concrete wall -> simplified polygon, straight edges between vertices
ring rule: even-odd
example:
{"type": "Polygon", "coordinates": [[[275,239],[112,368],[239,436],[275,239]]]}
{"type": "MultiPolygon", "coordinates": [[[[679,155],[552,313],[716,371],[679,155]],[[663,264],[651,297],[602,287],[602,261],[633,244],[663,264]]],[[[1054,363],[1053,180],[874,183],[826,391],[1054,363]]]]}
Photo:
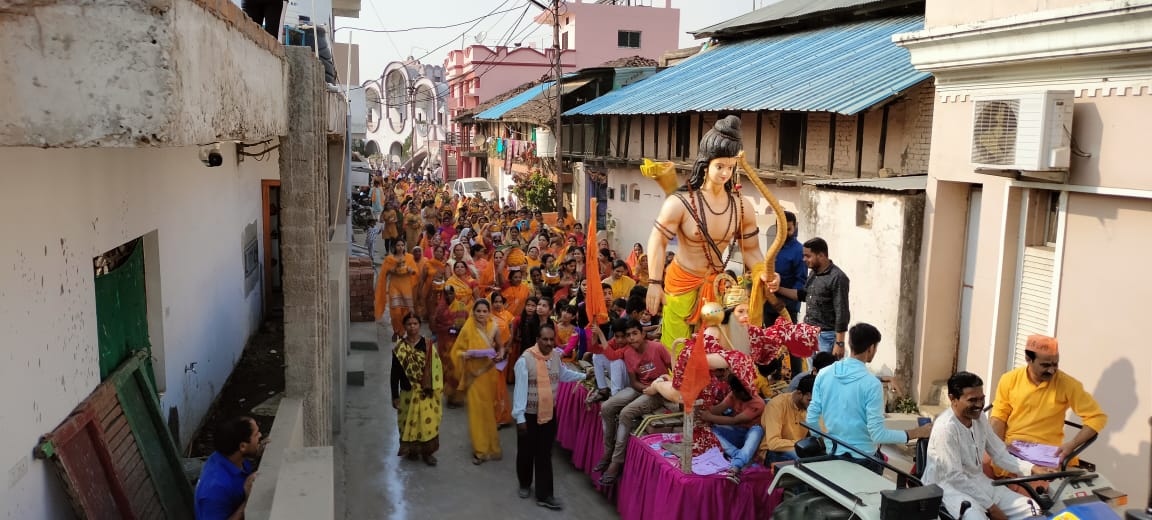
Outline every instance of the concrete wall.
{"type": "Polygon", "coordinates": [[[285,52],[293,77],[287,101],[292,128],[300,130],[284,137],[279,166],[282,174],[281,229],[284,270],[285,375],[286,383],[285,396],[303,399],[305,443],[309,446],[329,445],[332,431],[332,374],[333,348],[330,329],[329,242],[330,225],[327,133],[324,128],[326,106],[322,66],[305,47],[291,47],[285,52]]]}
{"type": "Polygon", "coordinates": [[[1026,14],[1047,10],[1101,2],[1090,0],[974,0],[962,3],[943,1],[930,1],[926,3],[925,28],[956,25],[1026,14]]]}
{"type": "Polygon", "coordinates": [[[680,23],[680,9],[663,7],[598,4],[587,2],[566,2],[565,7],[566,13],[561,15],[561,35],[568,34],[569,48],[577,49],[576,64],[577,69],[593,67],[614,59],[636,56],[658,59],[664,52],[677,49],[680,23]],[[639,31],[641,35],[639,48],[618,47],[618,31],[639,31]]]}
{"type": "Polygon", "coordinates": [[[915,343],[914,315],[924,202],[923,194],[834,190],[809,186],[802,188],[803,205],[799,219],[808,234],[802,234],[800,240],[820,236],[828,242],[830,259],[844,271],[851,281],[849,298],[852,324],[866,322],[878,327],[884,338],[870,369],[881,375],[896,375],[905,389],[910,387],[915,343]],[[871,202],[870,223],[862,219],[858,207],[871,202]]]}
{"type": "Polygon", "coordinates": [[[1051,328],[1062,344],[1061,368],[1084,384],[1111,418],[1106,429],[1085,457],[1132,496],[1132,503],[1144,503],[1147,489],[1148,432],[1145,420],[1152,406],[1146,375],[1152,360],[1119,331],[1129,330],[1146,307],[1146,277],[1125,275],[1146,256],[1147,230],[1152,221],[1152,182],[1142,169],[1152,75],[1145,38],[1133,36],[1148,27],[1148,8],[1123,2],[1083,2],[1060,0],[977,1],[960,7],[953,2],[931,0],[927,5],[928,31],[899,38],[910,51],[913,63],[937,77],[923,247],[918,337],[917,387],[923,392],[955,367],[979,373],[992,387],[1009,367],[1014,342],[1011,336],[1017,305],[1015,292],[1022,226],[1022,199],[1028,190],[1048,190],[1067,199],[1067,206],[1055,217],[1064,224],[1055,238],[1056,292],[1050,304],[1057,308],[1051,328]],[[973,97],[1045,90],[1072,90],[1075,94],[1071,135],[1076,147],[1066,184],[1031,184],[1008,177],[975,173],[970,163],[973,97]],[[967,344],[959,345],[961,279],[966,251],[964,241],[970,191],[975,186],[981,187],[981,209],[973,220],[980,237],[975,247],[967,344]]]}
{"type": "Polygon", "coordinates": [[[1152,413],[1152,382],[1148,377],[1152,363],[1152,351],[1146,348],[1132,348],[1131,326],[1146,319],[1148,306],[1144,296],[1152,293],[1152,277],[1127,275],[1129,270],[1120,266],[1137,266],[1146,261],[1148,250],[1144,239],[1152,227],[1152,200],[1070,193],[1056,328],[1061,347],[1061,368],[1081,381],[1109,415],[1108,425],[1090,451],[1088,459],[1098,464],[1100,471],[1131,496],[1130,505],[1146,504],[1148,485],[1147,463],[1150,455],[1147,419],[1152,413]],[[1106,288],[1106,305],[1109,312],[1101,313],[1099,294],[1106,288]]]}
{"type": "Polygon", "coordinates": [[[175,0],[164,2],[129,0],[111,3],[94,0],[52,0],[43,2],[22,2],[5,9],[0,21],[0,48],[6,49],[0,62],[0,137],[0,146],[53,146],[72,147],[156,145],[182,146],[228,139],[257,140],[285,133],[287,126],[283,97],[286,81],[281,49],[273,37],[258,29],[233,3],[202,0],[175,0]]]}
{"type": "Polygon", "coordinates": [[[70,509],[50,464],[29,459],[38,437],[54,428],[99,384],[93,257],[138,237],[152,235],[146,239],[146,267],[149,297],[158,295],[158,307],[149,307],[149,321],[159,320],[163,327],[150,326],[157,379],[163,379],[162,414],[175,406],[180,416],[180,438],[187,442],[227,378],[261,316],[261,287],[245,294],[242,236],[247,225],[261,226],[261,180],[279,178],[274,152],[270,161],[236,163],[235,154],[225,148],[223,167],[202,167],[195,147],[178,148],[49,150],[29,148],[0,149],[0,164],[4,164],[4,204],[0,204],[0,266],[0,336],[5,338],[0,376],[0,425],[0,468],[12,470],[0,489],[0,516],[7,518],[71,518],[70,509]]]}

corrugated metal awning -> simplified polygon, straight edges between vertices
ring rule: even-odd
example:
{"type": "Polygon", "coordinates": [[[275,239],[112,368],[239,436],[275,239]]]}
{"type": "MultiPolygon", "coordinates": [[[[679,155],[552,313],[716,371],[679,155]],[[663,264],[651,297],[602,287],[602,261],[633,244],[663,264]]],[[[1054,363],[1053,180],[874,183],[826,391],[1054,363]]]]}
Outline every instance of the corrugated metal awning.
{"type": "MultiPolygon", "coordinates": [[[[474,119],[483,120],[497,120],[502,118],[505,114],[534,100],[546,96],[555,100],[554,82],[546,82],[532,88],[476,115],[474,119]]],[[[566,95],[590,83],[594,78],[571,80],[564,78],[561,84],[562,95],[566,95]]]]}
{"type": "Polygon", "coordinates": [[[922,15],[882,19],[841,25],[805,32],[754,39],[719,46],[622,89],[614,91],[568,111],[563,115],[608,115],[771,110],[788,111],[830,112],[853,115],[892,97],[931,76],[912,67],[908,51],[893,44],[892,35],[919,30],[924,26],[922,15]]]}
{"type": "Polygon", "coordinates": [[[475,120],[498,120],[503,114],[528,102],[548,89],[555,82],[546,82],[532,87],[527,90],[474,116],[475,120]]]}
{"type": "Polygon", "coordinates": [[[820,187],[838,189],[848,189],[871,190],[900,192],[905,191],[926,191],[927,175],[914,175],[912,176],[904,176],[884,178],[844,179],[824,179],[808,180],[803,183],[820,187]]]}

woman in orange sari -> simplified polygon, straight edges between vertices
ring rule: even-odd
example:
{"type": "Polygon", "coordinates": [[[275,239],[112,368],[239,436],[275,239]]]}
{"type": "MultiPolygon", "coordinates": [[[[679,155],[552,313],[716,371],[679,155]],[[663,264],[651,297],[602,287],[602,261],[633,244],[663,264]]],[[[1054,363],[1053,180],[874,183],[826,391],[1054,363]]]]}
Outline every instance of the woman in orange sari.
{"type": "Polygon", "coordinates": [[[473,450],[473,464],[478,465],[488,461],[502,459],[502,454],[494,412],[500,373],[495,367],[496,363],[505,360],[505,353],[498,343],[498,328],[491,316],[491,306],[487,300],[479,299],[472,306],[472,313],[461,329],[452,350],[452,357],[462,368],[461,380],[457,389],[467,394],[469,427],[473,450]]]}
{"type": "Polygon", "coordinates": [[[636,281],[638,286],[645,287],[649,286],[649,280],[648,259],[647,254],[640,254],[637,259],[636,263],[636,267],[633,271],[633,277],[636,281]]]}
{"type": "Polygon", "coordinates": [[[460,301],[466,306],[470,306],[475,300],[475,282],[471,277],[467,264],[463,261],[454,261],[452,275],[447,279],[446,284],[455,290],[456,299],[460,301]]]}
{"type": "Polygon", "coordinates": [[[442,290],[448,277],[447,266],[445,262],[446,251],[442,246],[438,246],[433,249],[432,257],[425,260],[421,284],[422,292],[418,297],[422,300],[424,312],[423,318],[425,322],[430,323],[436,309],[438,296],[442,290]]]}
{"type": "Polygon", "coordinates": [[[488,258],[488,252],[484,246],[478,244],[473,246],[471,251],[477,271],[476,284],[476,288],[477,294],[481,295],[488,294],[495,287],[496,281],[496,264],[488,258]]]}
{"type": "Polygon", "coordinates": [[[639,243],[634,243],[632,250],[626,260],[626,263],[633,274],[637,273],[637,266],[639,257],[643,255],[643,246],[639,243]]]}
{"type": "MultiPolygon", "coordinates": [[[[492,319],[496,323],[498,332],[497,343],[506,354],[507,359],[509,356],[514,316],[506,307],[505,297],[499,292],[493,291],[491,295],[492,313],[492,319]]],[[[512,404],[507,387],[507,373],[512,372],[511,367],[506,364],[503,368],[497,367],[499,378],[497,384],[495,406],[495,416],[498,428],[512,424],[512,417],[511,412],[512,404]]]]}
{"type": "Polygon", "coordinates": [[[414,310],[414,302],[416,283],[417,266],[412,256],[406,252],[404,240],[396,240],[393,246],[391,254],[384,258],[377,281],[375,297],[375,315],[377,321],[383,316],[385,305],[390,309],[391,321],[394,342],[403,331],[403,319],[406,315],[414,310]]]}

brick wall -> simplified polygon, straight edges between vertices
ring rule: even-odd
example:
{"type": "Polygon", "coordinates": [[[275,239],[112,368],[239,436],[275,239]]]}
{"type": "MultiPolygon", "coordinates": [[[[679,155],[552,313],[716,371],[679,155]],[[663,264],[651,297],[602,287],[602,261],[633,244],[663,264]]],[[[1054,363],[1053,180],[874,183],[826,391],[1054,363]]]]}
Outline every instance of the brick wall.
{"type": "Polygon", "coordinates": [[[374,271],[370,260],[365,257],[355,257],[349,259],[349,311],[351,322],[374,322],[374,271]]]}

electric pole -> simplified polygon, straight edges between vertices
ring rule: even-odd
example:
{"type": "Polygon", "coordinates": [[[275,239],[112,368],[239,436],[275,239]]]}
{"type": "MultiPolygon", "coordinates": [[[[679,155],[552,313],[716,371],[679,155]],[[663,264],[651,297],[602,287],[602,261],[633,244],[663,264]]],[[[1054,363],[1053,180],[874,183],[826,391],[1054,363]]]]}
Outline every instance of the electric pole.
{"type": "Polygon", "coordinates": [[[561,82],[562,74],[562,63],[561,58],[562,50],[560,44],[560,6],[561,0],[553,0],[553,47],[555,51],[555,69],[554,74],[556,91],[555,110],[555,128],[553,134],[556,143],[555,164],[555,175],[557,207],[557,213],[563,205],[564,200],[562,183],[561,179],[562,161],[561,130],[562,99],[563,91],[561,82]]]}
{"type": "Polygon", "coordinates": [[[554,105],[555,115],[554,127],[552,134],[555,142],[554,167],[556,200],[557,212],[563,205],[563,192],[561,180],[562,160],[561,131],[562,98],[563,92],[561,83],[562,71],[560,36],[560,5],[562,0],[552,0],[551,8],[546,6],[538,0],[527,0],[546,12],[551,12],[553,29],[553,57],[555,97],[554,105]]]}

